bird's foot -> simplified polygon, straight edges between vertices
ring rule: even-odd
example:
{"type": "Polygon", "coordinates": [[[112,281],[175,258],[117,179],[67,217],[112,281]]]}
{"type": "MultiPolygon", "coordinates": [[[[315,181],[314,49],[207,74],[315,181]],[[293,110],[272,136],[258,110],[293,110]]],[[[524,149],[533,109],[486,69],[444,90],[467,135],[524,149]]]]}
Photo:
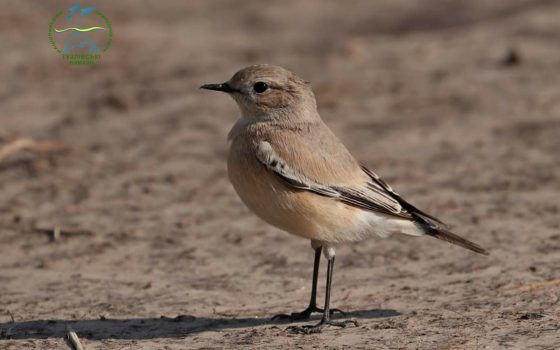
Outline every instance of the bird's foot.
{"type": "Polygon", "coordinates": [[[293,333],[302,334],[310,334],[321,333],[323,329],[329,326],[337,327],[341,328],[345,328],[350,325],[354,325],[355,327],[359,327],[359,323],[355,320],[346,320],[338,321],[328,320],[322,319],[318,324],[314,325],[292,326],[288,327],[287,330],[293,333]]]}
{"type": "MultiPolygon", "coordinates": [[[[300,312],[296,312],[289,314],[279,314],[272,317],[271,321],[278,321],[276,320],[293,322],[298,321],[308,320],[313,312],[322,313],[324,312],[324,310],[313,305],[309,305],[304,311],[300,312]]],[[[331,309],[330,312],[331,317],[335,312],[339,312],[343,316],[347,315],[342,310],[338,309],[331,309]]]]}

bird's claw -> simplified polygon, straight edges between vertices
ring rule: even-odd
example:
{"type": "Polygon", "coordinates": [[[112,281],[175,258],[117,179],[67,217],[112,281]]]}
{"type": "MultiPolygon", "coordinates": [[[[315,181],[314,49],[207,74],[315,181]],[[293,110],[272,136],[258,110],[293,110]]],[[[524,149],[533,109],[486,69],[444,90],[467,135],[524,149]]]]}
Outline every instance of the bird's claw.
{"type": "Polygon", "coordinates": [[[346,320],[340,321],[326,320],[322,319],[319,323],[315,325],[293,326],[288,327],[287,330],[293,333],[300,334],[310,334],[321,333],[324,328],[328,326],[338,327],[341,328],[345,328],[350,325],[354,325],[355,327],[359,327],[359,323],[355,320],[346,320]]]}
{"type": "MultiPolygon", "coordinates": [[[[324,310],[315,306],[310,306],[302,312],[296,312],[289,314],[279,314],[272,317],[270,321],[283,320],[292,322],[297,321],[308,320],[313,312],[324,313],[324,310]]],[[[342,316],[346,316],[345,312],[339,309],[333,308],[335,309],[330,309],[330,316],[332,316],[335,312],[339,312],[342,316]]]]}
{"type": "Polygon", "coordinates": [[[278,314],[272,317],[270,321],[276,321],[281,320],[292,321],[306,320],[310,318],[311,312],[303,311],[303,312],[287,314],[278,314]]]}

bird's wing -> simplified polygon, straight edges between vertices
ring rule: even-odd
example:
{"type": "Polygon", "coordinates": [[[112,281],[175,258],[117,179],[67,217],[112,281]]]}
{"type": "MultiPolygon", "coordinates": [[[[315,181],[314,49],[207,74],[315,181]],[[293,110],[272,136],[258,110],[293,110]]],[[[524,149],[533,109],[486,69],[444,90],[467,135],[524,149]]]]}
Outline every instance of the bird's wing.
{"type": "Polygon", "coordinates": [[[339,195],[336,191],[327,186],[322,185],[309,179],[302,173],[289,166],[286,161],[279,156],[268,142],[264,141],[259,143],[257,150],[257,158],[267,169],[275,174],[283,180],[288,185],[296,189],[307,190],[323,196],[331,197],[335,197],[339,195]]]}
{"type": "MultiPolygon", "coordinates": [[[[349,205],[363,209],[382,213],[402,218],[412,219],[412,217],[401,205],[397,199],[393,197],[391,193],[379,186],[365,181],[358,184],[330,183],[318,179],[318,176],[311,176],[306,173],[305,168],[319,161],[324,168],[327,161],[315,153],[306,153],[307,166],[295,165],[293,161],[291,163],[286,157],[282,157],[273,147],[269,142],[262,141],[258,144],[256,156],[260,163],[277,176],[287,185],[295,189],[304,190],[323,196],[332,198],[349,205]]],[[[305,152],[305,144],[300,144],[300,151],[305,152]]],[[[363,171],[358,167],[358,171],[363,171]]],[[[348,176],[352,177],[353,173],[348,176]]]]}
{"type": "Polygon", "coordinates": [[[406,201],[377,175],[364,167],[356,166],[357,170],[352,166],[354,161],[344,148],[326,146],[326,151],[314,149],[304,142],[296,140],[290,140],[294,142],[287,142],[275,144],[278,151],[267,141],[261,141],[257,147],[257,157],[258,161],[287,185],[295,189],[307,191],[323,196],[329,197],[355,207],[413,221],[423,227],[426,234],[484,255],[488,255],[487,251],[478,245],[459,236],[450,231],[447,226],[438,219],[422,211],[406,201]],[[346,183],[338,181],[345,174],[352,180],[346,183]],[[328,151],[335,152],[336,157],[327,157],[328,151]],[[305,156],[294,157],[294,154],[304,153],[305,156]],[[287,144],[295,148],[286,148],[287,144]],[[331,159],[337,159],[334,163],[331,159]],[[332,181],[325,180],[330,178],[332,181]]]}
{"type": "Polygon", "coordinates": [[[364,166],[361,166],[362,170],[369,176],[371,180],[368,184],[369,186],[373,186],[390,194],[394,199],[398,201],[403,208],[414,216],[421,221],[435,228],[443,228],[447,229],[450,227],[437,218],[419,209],[405,200],[374,172],[368,169],[364,166]]]}

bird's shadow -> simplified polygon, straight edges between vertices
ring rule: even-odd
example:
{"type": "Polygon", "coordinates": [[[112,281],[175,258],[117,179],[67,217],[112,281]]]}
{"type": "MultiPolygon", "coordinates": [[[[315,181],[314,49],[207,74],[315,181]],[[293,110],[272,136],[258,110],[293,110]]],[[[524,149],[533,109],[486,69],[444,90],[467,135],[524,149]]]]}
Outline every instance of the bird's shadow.
{"type": "MultiPolygon", "coordinates": [[[[283,322],[274,322],[267,318],[230,318],[222,317],[214,318],[196,317],[189,315],[184,315],[173,318],[162,317],[158,318],[77,320],[36,320],[21,322],[0,323],[0,339],[43,339],[51,337],[65,337],[69,329],[73,330],[81,337],[92,340],[113,339],[149,339],[167,337],[177,337],[200,332],[253,327],[266,325],[277,326],[287,325],[283,322]]],[[[364,310],[348,312],[345,317],[355,319],[373,319],[398,316],[402,314],[394,310],[364,310]]]]}

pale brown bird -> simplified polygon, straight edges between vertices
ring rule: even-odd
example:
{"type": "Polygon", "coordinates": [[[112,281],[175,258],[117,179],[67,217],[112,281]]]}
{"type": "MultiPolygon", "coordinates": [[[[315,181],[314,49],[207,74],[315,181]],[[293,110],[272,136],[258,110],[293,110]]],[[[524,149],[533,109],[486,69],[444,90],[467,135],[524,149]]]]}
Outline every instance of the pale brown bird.
{"type": "Polygon", "coordinates": [[[488,254],[483,248],[453,233],[438,219],[422,211],[406,201],[377,175],[358,163],[345,147],[324,123],[318,113],[315,99],[310,84],[284,68],[271,65],[254,65],[241,70],[225,83],[204,85],[200,88],[228,93],[237,103],[242,115],[227,136],[230,144],[228,160],[229,178],[239,196],[249,209],[266,222],[290,233],[310,240],[315,253],[311,300],[305,311],[274,317],[295,320],[308,319],[312,312],[323,312],[322,320],[316,325],[293,328],[304,333],[318,332],[327,325],[343,327],[357,322],[353,320],[331,321],[330,297],[336,244],[360,241],[375,234],[384,237],[397,233],[415,236],[431,236],[483,254],[488,254]],[[328,262],[324,310],[316,306],[317,277],[322,250],[328,262]]]}

